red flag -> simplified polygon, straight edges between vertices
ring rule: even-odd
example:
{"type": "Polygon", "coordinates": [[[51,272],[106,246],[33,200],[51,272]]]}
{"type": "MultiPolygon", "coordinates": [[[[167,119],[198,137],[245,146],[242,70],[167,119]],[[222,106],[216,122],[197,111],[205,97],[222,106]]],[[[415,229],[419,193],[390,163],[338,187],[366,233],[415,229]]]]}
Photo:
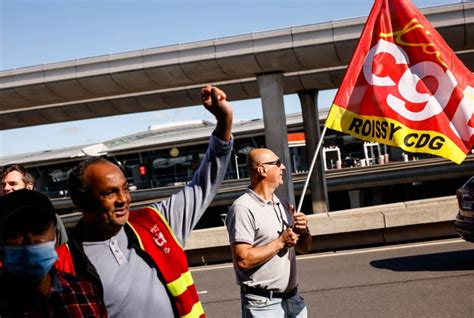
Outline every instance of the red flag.
{"type": "Polygon", "coordinates": [[[358,138],[400,147],[406,151],[428,153],[447,158],[460,164],[474,145],[474,76],[457,57],[434,28],[409,0],[376,0],[362,33],[342,83],[336,95],[325,125],[329,128],[350,134],[358,138]]]}

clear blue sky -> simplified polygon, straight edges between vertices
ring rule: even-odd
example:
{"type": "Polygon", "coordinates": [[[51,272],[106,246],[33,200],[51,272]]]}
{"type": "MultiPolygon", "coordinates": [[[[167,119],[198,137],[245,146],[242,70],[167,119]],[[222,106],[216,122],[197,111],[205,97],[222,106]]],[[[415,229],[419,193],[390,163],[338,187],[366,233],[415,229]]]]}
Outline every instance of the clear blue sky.
{"type": "MultiPolygon", "coordinates": [[[[147,48],[275,29],[368,15],[374,1],[360,0],[198,0],[21,0],[0,0],[0,70],[10,69],[147,48]]],[[[174,121],[202,118],[207,119],[213,118],[200,107],[177,109],[70,122],[0,131],[0,156],[4,156],[99,142],[132,133],[146,130],[148,126],[174,121]]],[[[236,119],[262,118],[259,99],[233,103],[236,119]]],[[[461,2],[461,0],[413,0],[418,8],[461,2]]],[[[286,113],[301,112],[296,96],[285,96],[286,113]]],[[[329,107],[335,92],[321,92],[319,102],[322,107],[329,107]]]]}

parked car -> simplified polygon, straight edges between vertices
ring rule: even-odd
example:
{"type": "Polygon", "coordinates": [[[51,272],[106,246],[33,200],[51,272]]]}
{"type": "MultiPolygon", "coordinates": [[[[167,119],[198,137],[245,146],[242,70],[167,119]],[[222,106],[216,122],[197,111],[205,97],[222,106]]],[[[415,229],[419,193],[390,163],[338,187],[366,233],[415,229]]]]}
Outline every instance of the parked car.
{"type": "Polygon", "coordinates": [[[456,191],[456,194],[459,208],[459,212],[456,218],[455,223],[455,229],[465,240],[470,242],[474,242],[474,177],[471,177],[467,182],[456,191]]]}

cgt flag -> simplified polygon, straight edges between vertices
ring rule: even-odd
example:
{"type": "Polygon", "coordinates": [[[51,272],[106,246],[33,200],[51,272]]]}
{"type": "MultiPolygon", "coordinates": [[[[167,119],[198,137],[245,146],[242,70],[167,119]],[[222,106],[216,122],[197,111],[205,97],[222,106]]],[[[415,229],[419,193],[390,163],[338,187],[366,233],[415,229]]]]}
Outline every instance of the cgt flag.
{"type": "Polygon", "coordinates": [[[325,124],[329,128],[350,134],[358,138],[400,147],[406,151],[428,153],[447,158],[459,164],[464,160],[474,143],[474,76],[455,55],[439,34],[409,0],[376,0],[362,33],[342,83],[337,93],[325,124]]]}

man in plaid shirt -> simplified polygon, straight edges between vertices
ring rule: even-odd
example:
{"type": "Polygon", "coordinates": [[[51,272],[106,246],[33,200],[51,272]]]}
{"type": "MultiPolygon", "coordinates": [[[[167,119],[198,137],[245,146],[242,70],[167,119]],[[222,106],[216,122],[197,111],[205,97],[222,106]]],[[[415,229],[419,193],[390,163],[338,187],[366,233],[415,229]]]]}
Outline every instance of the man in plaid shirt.
{"type": "Polygon", "coordinates": [[[16,191],[0,198],[0,225],[3,229],[4,236],[0,238],[0,246],[4,251],[3,267],[0,273],[0,317],[107,317],[107,313],[99,294],[92,284],[66,273],[56,272],[52,266],[57,259],[55,231],[56,221],[54,208],[47,197],[37,192],[27,189],[16,191]]]}

